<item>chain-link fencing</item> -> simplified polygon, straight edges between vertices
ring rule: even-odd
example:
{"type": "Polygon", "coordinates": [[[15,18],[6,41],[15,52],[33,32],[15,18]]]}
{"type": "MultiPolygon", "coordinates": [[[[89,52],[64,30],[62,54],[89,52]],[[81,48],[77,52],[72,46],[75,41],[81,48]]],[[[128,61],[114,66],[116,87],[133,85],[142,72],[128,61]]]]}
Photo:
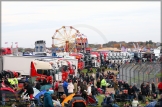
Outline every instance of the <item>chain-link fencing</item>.
{"type": "Polygon", "coordinates": [[[135,82],[139,88],[140,86],[143,82],[155,82],[155,84],[159,84],[157,83],[161,80],[159,79],[160,77],[156,75],[159,75],[161,74],[160,70],[161,72],[161,65],[160,63],[148,62],[144,62],[146,63],[139,62],[141,63],[134,63],[124,64],[120,67],[119,72],[120,81],[121,80],[127,82],[131,85],[133,85],[135,82]]]}

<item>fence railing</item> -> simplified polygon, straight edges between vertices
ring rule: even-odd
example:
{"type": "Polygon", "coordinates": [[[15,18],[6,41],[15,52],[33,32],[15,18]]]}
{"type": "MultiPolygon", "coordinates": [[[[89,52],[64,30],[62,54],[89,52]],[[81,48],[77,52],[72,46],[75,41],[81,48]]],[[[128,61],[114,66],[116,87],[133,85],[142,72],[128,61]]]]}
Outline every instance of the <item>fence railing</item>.
{"type": "Polygon", "coordinates": [[[120,80],[127,82],[132,85],[134,84],[132,83],[136,83],[139,88],[140,86],[143,82],[154,82],[156,85],[159,81],[159,77],[157,77],[158,73],[160,76],[161,71],[160,73],[161,69],[161,64],[159,63],[149,62],[143,63],[139,62],[141,63],[138,63],[134,64],[136,63],[123,64],[119,69],[119,76],[120,80]]]}

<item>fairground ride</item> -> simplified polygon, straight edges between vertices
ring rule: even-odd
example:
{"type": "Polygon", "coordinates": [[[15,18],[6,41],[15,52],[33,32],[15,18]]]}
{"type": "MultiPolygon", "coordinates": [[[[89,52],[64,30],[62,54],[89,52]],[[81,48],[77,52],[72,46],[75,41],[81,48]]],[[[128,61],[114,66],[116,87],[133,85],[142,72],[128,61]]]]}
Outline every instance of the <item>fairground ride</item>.
{"type": "Polygon", "coordinates": [[[52,37],[52,46],[53,50],[55,48],[57,48],[57,50],[62,50],[62,48],[64,52],[78,52],[85,51],[85,50],[88,45],[88,41],[87,37],[83,34],[80,33],[79,30],[78,30],[71,26],[62,26],[61,28],[56,30],[56,31],[52,37]]]}

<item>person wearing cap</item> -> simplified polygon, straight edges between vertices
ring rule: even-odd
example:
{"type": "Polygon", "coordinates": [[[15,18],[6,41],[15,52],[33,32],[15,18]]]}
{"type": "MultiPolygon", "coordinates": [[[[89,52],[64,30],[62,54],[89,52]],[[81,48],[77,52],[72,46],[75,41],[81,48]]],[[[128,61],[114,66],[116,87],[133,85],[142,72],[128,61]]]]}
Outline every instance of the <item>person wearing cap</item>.
{"type": "Polygon", "coordinates": [[[67,87],[68,91],[68,95],[72,94],[74,90],[74,86],[72,82],[72,80],[70,80],[68,86],[67,87]]]}

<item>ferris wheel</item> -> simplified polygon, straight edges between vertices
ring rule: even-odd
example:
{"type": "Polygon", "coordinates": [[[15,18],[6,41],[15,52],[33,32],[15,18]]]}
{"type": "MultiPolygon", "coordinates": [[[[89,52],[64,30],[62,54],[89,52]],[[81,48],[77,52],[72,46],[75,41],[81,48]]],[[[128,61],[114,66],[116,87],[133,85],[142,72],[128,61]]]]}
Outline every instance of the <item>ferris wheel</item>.
{"type": "Polygon", "coordinates": [[[58,47],[56,48],[61,48],[66,52],[71,52],[75,50],[76,46],[75,44],[76,38],[77,35],[80,34],[78,30],[71,26],[62,26],[61,28],[56,30],[56,31],[52,37],[52,47],[54,48],[58,47]]]}

